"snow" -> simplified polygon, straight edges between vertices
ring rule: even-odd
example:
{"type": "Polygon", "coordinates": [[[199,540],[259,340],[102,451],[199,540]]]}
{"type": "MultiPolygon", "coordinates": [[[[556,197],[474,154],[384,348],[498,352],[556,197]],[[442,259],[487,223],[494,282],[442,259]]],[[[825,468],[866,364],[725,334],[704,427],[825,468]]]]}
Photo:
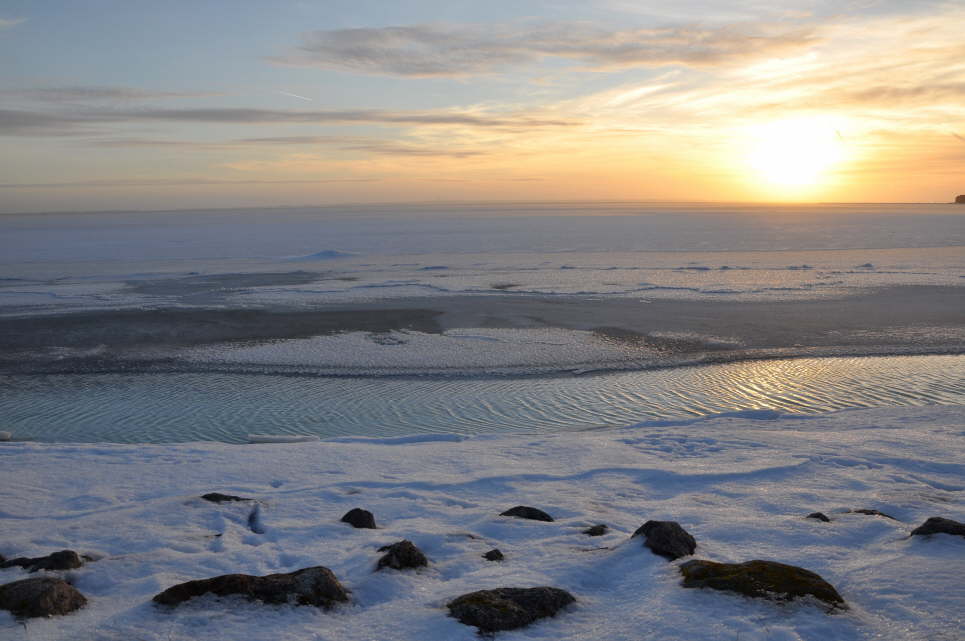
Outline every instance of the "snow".
{"type": "MultiPolygon", "coordinates": [[[[582,432],[530,435],[351,438],[292,444],[85,445],[12,442],[0,445],[0,554],[36,556],[67,548],[98,559],[68,573],[91,603],[73,615],[20,623],[0,611],[0,638],[6,640],[349,639],[474,640],[476,632],[446,616],[445,602],[465,592],[492,587],[551,585],[572,591],[578,602],[556,617],[497,637],[508,640],[608,639],[753,640],[958,639],[965,623],[965,539],[943,535],[909,538],[910,531],[931,515],[965,521],[965,415],[960,406],[849,410],[802,419],[764,412],[582,432]],[[652,554],[628,535],[648,519],[679,521],[698,541],[697,558],[736,562],[760,558],[795,564],[817,572],[838,589],[852,609],[834,616],[807,602],[781,605],[718,592],[682,589],[676,565],[652,554]],[[314,565],[329,566],[352,593],[351,604],[329,611],[203,597],[168,612],[151,605],[150,597],[175,583],[227,573],[285,572],[314,565]],[[423,571],[373,572],[379,546],[409,538],[429,556],[431,566],[423,571]],[[558,520],[549,524],[501,517],[497,514],[519,503],[544,509],[558,520]],[[353,506],[373,511],[379,530],[355,530],[338,519],[353,506]],[[212,490],[257,498],[257,510],[247,503],[211,504],[198,497],[212,490]],[[591,539],[580,532],[594,523],[608,523],[609,534],[591,539]],[[858,508],[880,509],[899,521],[846,512],[858,508]],[[495,546],[507,555],[504,562],[489,563],[480,556],[495,546]],[[830,515],[830,524],[803,518],[815,510],[830,515]]],[[[2,584],[26,576],[21,569],[0,570],[2,584]]]]}

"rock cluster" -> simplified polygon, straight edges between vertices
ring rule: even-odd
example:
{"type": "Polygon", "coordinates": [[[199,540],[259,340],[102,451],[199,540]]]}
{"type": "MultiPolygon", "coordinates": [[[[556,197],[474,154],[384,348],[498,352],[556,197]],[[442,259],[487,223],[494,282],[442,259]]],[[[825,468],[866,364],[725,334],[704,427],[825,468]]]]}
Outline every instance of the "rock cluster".
{"type": "Polygon", "coordinates": [[[541,521],[546,522],[554,522],[554,519],[547,513],[539,509],[526,506],[516,506],[502,513],[501,516],[508,516],[517,518],[541,521]]]}
{"type": "Polygon", "coordinates": [[[746,596],[782,600],[810,596],[838,608],[846,608],[844,600],[833,587],[817,574],[802,568],[770,561],[755,560],[737,564],[719,563],[703,560],[691,560],[680,565],[679,569],[684,578],[682,585],[687,588],[709,588],[740,593],[746,596]]]}
{"type": "Polygon", "coordinates": [[[574,597],[564,590],[551,587],[517,588],[508,587],[488,590],[482,590],[462,595],[447,604],[450,614],[464,624],[477,627],[481,633],[490,633],[503,630],[510,630],[525,626],[541,618],[553,616],[560,610],[575,601],[574,597]]]}
{"type": "Polygon", "coordinates": [[[965,523],[961,523],[950,519],[939,517],[931,517],[920,526],[910,533],[914,536],[929,535],[942,533],[952,535],[956,535],[965,537],[965,523]]]}
{"type": "Polygon", "coordinates": [[[679,523],[672,521],[651,521],[645,523],[632,534],[631,538],[640,536],[644,537],[644,546],[648,547],[656,554],[663,556],[669,560],[673,560],[693,554],[696,548],[696,540],[679,523]]]}
{"type": "Polygon", "coordinates": [[[366,510],[359,508],[354,508],[342,516],[340,520],[351,525],[356,528],[361,529],[376,529],[376,526],[373,514],[366,510]]]}
{"type": "Polygon", "coordinates": [[[87,599],[71,585],[62,579],[49,577],[40,577],[24,579],[0,586],[0,609],[9,611],[16,616],[26,618],[68,614],[86,605],[87,599]]]}
{"type": "Polygon", "coordinates": [[[25,568],[31,572],[36,572],[40,570],[66,570],[79,568],[83,565],[83,561],[77,553],[71,550],[63,550],[43,557],[27,558],[29,557],[20,557],[0,562],[0,568],[19,567],[25,568]]]}
{"type": "Polygon", "coordinates": [[[421,550],[408,540],[403,540],[396,543],[380,548],[378,552],[387,552],[384,556],[379,559],[376,569],[380,570],[386,567],[397,570],[412,568],[424,567],[428,565],[428,560],[421,550]]]}
{"type": "Polygon", "coordinates": [[[329,608],[338,603],[348,601],[348,594],[333,573],[327,567],[317,566],[302,569],[291,573],[275,574],[260,577],[242,574],[231,574],[191,581],[173,586],[155,596],[152,601],[162,605],[175,606],[192,598],[210,593],[219,596],[238,595],[251,599],[273,604],[287,603],[329,608]]]}

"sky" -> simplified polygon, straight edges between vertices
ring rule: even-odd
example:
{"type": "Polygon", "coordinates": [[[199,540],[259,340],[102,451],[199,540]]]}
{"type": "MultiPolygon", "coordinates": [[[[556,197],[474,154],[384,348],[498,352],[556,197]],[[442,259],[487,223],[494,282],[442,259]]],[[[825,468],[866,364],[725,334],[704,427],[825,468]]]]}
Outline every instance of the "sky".
{"type": "Polygon", "coordinates": [[[867,202],[948,202],[965,189],[965,3],[908,0],[586,1],[289,1],[3,0],[0,14],[0,212],[258,206],[404,201],[617,200],[867,202]]]}

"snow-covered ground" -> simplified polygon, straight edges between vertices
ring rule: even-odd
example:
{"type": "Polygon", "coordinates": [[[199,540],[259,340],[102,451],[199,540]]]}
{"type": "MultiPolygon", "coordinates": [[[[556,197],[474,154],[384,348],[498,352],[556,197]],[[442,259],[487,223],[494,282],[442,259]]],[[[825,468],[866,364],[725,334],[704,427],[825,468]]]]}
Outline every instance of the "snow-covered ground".
{"type": "MultiPolygon", "coordinates": [[[[90,604],[72,615],[22,623],[0,611],[0,639],[173,640],[181,639],[452,640],[477,638],[475,631],[446,616],[445,602],[465,592],[491,587],[551,585],[571,591],[578,601],[559,616],[498,637],[502,639],[823,640],[884,639],[960,640],[965,624],[965,539],[944,535],[908,538],[911,530],[932,515],[965,521],[965,414],[960,406],[850,410],[808,418],[756,413],[576,433],[470,437],[439,435],[379,439],[345,438],[302,444],[232,445],[213,443],[150,445],[0,444],[0,554],[34,557],[68,547],[98,559],[69,573],[90,604]],[[724,593],[682,589],[676,567],[628,536],[648,519],[677,520],[698,539],[697,557],[720,561],[775,560],[815,570],[837,588],[852,608],[834,616],[804,602],[780,605],[724,593]],[[175,583],[227,573],[264,574],[327,565],[352,592],[352,602],[333,611],[202,598],[169,612],[155,608],[150,597],[175,583]],[[424,571],[373,571],[380,546],[408,538],[431,558],[424,571]],[[260,504],[261,535],[247,527],[251,504],[211,504],[197,497],[212,490],[256,498],[260,504]],[[557,518],[552,524],[497,516],[517,504],[536,506],[557,518]],[[338,519],[356,506],[373,511],[379,530],[355,530],[338,519]],[[608,535],[591,539],[580,531],[597,522],[611,526],[608,535]],[[496,546],[507,556],[503,563],[486,562],[480,555],[496,546]],[[847,509],[876,508],[899,520],[849,513],[847,509]],[[817,509],[833,518],[829,524],[803,517],[817,509]]],[[[22,569],[0,570],[0,584],[27,576],[22,569]]]]}

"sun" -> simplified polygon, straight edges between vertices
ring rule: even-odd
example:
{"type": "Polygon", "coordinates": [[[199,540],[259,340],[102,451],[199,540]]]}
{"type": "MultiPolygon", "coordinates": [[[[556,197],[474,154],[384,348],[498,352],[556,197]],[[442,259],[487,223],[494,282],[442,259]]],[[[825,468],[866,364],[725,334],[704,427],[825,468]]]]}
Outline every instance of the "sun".
{"type": "Polygon", "coordinates": [[[829,171],[845,159],[845,146],[838,128],[830,119],[813,117],[777,121],[753,127],[748,133],[747,162],[756,175],[774,186],[800,189],[819,186],[829,171]]]}

